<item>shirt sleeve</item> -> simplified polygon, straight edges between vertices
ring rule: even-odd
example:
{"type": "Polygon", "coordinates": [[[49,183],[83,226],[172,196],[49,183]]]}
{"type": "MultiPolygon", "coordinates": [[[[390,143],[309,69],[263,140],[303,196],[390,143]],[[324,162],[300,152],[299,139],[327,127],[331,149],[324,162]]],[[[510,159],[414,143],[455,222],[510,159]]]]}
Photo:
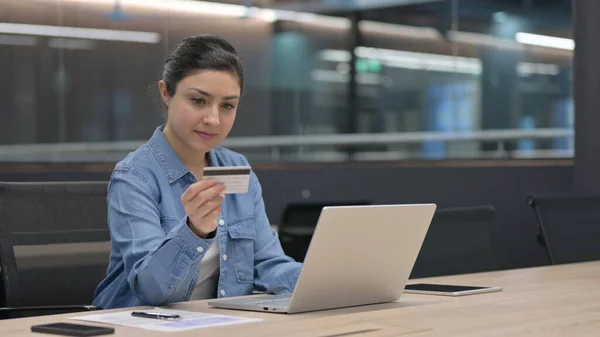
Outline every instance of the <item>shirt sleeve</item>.
{"type": "Polygon", "coordinates": [[[187,217],[182,218],[173,229],[166,233],[162,226],[159,208],[159,189],[135,169],[126,167],[115,170],[111,178],[108,191],[108,220],[112,241],[118,248],[124,261],[124,268],[130,288],[137,297],[148,305],[159,305],[186,300],[199,273],[200,261],[215,239],[203,239],[194,234],[187,224],[187,217]]]}

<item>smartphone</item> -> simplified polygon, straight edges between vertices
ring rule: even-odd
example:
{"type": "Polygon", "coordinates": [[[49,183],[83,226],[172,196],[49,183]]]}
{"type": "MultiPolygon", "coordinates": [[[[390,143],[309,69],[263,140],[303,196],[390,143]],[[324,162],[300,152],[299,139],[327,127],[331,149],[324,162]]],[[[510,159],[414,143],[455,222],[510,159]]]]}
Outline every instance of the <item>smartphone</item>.
{"type": "Polygon", "coordinates": [[[110,334],[114,334],[114,328],[85,325],[65,323],[51,323],[53,324],[36,325],[31,327],[31,331],[34,332],[62,335],[69,336],[96,336],[110,334]]]}
{"type": "Polygon", "coordinates": [[[418,283],[416,284],[409,284],[405,286],[404,293],[421,294],[437,295],[452,296],[460,296],[500,291],[503,289],[499,287],[469,286],[457,285],[435,284],[423,283],[418,283]]]}

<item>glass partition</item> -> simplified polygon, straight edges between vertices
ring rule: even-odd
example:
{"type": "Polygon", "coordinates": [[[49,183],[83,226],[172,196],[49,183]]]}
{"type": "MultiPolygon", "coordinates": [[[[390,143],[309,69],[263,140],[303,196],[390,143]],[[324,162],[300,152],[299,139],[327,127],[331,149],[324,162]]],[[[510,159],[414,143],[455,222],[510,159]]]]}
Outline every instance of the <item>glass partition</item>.
{"type": "Polygon", "coordinates": [[[572,33],[570,1],[526,2],[457,0],[400,2],[388,8],[354,8],[315,14],[302,11],[301,1],[231,1],[215,2],[184,0],[0,0],[0,68],[4,78],[0,95],[4,104],[0,109],[0,162],[73,161],[115,161],[144,142],[164,120],[158,105],[155,84],[160,78],[163,63],[170,49],[185,36],[206,33],[219,34],[234,44],[245,64],[247,78],[235,128],[224,145],[247,155],[251,161],[273,162],[308,161],[316,162],[533,158],[568,158],[573,156],[572,33]]]}

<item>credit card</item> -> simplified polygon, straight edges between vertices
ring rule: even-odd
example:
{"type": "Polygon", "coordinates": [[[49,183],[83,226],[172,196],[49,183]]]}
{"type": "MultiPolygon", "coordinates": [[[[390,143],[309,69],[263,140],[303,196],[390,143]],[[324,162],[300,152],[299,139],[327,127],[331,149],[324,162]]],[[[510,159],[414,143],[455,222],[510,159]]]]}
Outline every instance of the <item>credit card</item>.
{"type": "Polygon", "coordinates": [[[225,190],[222,194],[239,194],[248,193],[251,168],[250,166],[232,166],[228,167],[206,167],[203,172],[203,180],[210,179],[214,179],[217,183],[225,184],[225,190]]]}

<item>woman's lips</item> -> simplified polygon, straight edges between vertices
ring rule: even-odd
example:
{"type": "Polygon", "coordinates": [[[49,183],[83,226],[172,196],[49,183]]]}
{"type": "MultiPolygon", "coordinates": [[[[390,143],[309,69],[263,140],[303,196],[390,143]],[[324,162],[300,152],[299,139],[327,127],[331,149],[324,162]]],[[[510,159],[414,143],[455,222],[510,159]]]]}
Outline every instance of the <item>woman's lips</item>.
{"type": "Polygon", "coordinates": [[[195,133],[199,135],[202,139],[207,140],[213,140],[211,139],[215,138],[216,134],[208,133],[207,132],[195,131],[195,133]]]}

